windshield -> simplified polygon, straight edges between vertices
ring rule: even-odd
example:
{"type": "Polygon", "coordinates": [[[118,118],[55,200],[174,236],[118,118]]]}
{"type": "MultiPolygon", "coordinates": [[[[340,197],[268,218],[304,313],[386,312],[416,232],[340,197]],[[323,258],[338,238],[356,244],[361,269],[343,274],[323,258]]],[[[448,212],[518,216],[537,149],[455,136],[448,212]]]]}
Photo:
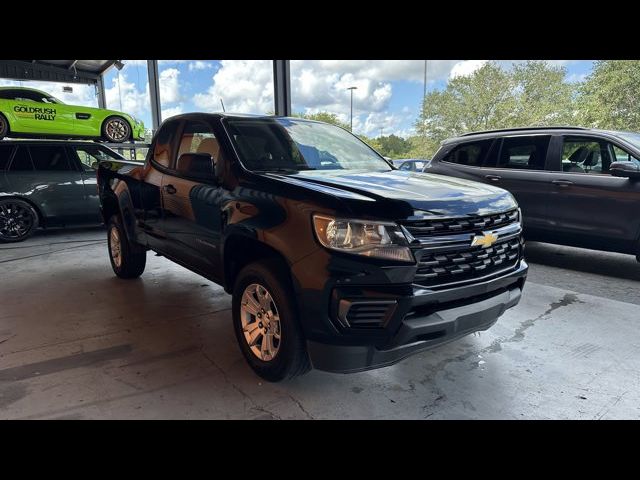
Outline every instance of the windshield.
{"type": "Polygon", "coordinates": [[[640,135],[639,133],[627,132],[615,132],[615,136],[616,135],[621,138],[632,144],[632,145],[638,149],[640,149],[640,135]]]}
{"type": "Polygon", "coordinates": [[[326,124],[285,118],[273,119],[230,119],[226,124],[243,165],[250,170],[269,171],[285,171],[293,173],[303,170],[389,171],[393,170],[386,161],[358,138],[338,127],[326,124]]]}

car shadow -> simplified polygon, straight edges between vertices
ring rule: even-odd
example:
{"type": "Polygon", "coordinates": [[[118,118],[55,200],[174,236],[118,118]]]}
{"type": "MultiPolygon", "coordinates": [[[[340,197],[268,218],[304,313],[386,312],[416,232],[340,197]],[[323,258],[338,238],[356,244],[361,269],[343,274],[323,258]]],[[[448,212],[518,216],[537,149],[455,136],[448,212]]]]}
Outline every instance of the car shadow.
{"type": "Polygon", "coordinates": [[[640,265],[634,256],[616,253],[599,251],[537,242],[527,242],[526,246],[525,255],[527,262],[535,264],[593,274],[613,277],[623,279],[640,281],[640,265]]]}

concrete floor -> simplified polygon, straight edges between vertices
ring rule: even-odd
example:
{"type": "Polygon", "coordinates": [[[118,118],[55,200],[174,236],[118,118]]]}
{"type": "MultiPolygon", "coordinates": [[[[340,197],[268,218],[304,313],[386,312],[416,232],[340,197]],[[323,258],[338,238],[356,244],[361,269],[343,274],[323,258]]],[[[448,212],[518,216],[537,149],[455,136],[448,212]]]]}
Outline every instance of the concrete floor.
{"type": "Polygon", "coordinates": [[[0,418],[110,419],[191,418],[240,419],[490,419],[640,418],[640,266],[633,257],[532,243],[526,247],[532,270],[521,303],[504,315],[492,329],[412,357],[392,367],[358,374],[336,375],[316,371],[284,384],[263,383],[246,365],[237,346],[230,319],[230,299],[221,288],[160,257],[149,254],[146,272],[140,280],[122,281],[113,276],[106,253],[105,234],[101,229],[43,232],[24,243],[0,246],[0,418]]]}

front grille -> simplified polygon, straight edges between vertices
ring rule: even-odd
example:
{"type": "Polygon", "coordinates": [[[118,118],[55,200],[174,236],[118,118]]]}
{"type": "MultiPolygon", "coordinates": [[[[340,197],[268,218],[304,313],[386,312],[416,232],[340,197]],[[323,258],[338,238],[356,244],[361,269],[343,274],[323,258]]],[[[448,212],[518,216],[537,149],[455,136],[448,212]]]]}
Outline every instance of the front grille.
{"type": "Polygon", "coordinates": [[[414,283],[431,288],[440,288],[454,284],[469,283],[489,278],[515,268],[517,266],[522,253],[521,227],[518,209],[512,209],[505,212],[486,215],[473,215],[455,218],[408,220],[401,222],[403,226],[414,238],[411,247],[418,263],[414,283]],[[472,247],[475,236],[490,234],[497,236],[497,242],[485,249],[481,244],[472,247]]]}
{"type": "Polygon", "coordinates": [[[448,219],[432,219],[406,222],[402,222],[403,226],[416,238],[428,236],[444,235],[479,232],[489,229],[493,229],[508,225],[518,220],[518,211],[515,209],[502,213],[482,216],[480,215],[448,219]]]}
{"type": "Polygon", "coordinates": [[[488,248],[476,247],[458,248],[454,251],[444,252],[431,252],[427,250],[417,251],[416,255],[421,254],[418,260],[418,267],[415,278],[415,283],[425,286],[442,286],[452,283],[464,282],[487,277],[513,268],[517,265],[520,256],[521,242],[520,237],[509,240],[499,242],[488,248]]]}

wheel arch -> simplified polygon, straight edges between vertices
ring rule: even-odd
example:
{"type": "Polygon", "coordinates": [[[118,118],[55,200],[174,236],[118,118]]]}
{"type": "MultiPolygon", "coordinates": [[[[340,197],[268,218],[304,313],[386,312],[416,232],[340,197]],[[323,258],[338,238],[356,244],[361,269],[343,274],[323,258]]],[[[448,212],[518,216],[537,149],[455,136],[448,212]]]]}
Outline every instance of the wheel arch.
{"type": "Polygon", "coordinates": [[[5,195],[1,195],[0,200],[5,200],[10,199],[19,200],[23,201],[27,203],[33,208],[36,213],[38,217],[38,226],[42,227],[46,227],[46,217],[39,206],[34,202],[32,200],[22,196],[13,194],[9,194],[5,195]]]}
{"type": "Polygon", "coordinates": [[[132,123],[125,115],[121,114],[113,113],[108,113],[102,121],[100,125],[100,129],[99,134],[102,138],[104,134],[105,125],[107,121],[113,118],[120,118],[126,121],[130,128],[129,137],[126,141],[133,139],[133,128],[134,128],[132,123]]]}
{"type": "Polygon", "coordinates": [[[294,288],[292,276],[290,272],[289,263],[284,255],[279,251],[273,247],[255,238],[249,236],[236,233],[229,236],[225,239],[222,252],[223,260],[223,278],[224,282],[223,287],[227,293],[232,293],[233,289],[238,273],[247,265],[254,262],[265,260],[271,260],[277,262],[288,276],[292,288],[294,288]]]}

